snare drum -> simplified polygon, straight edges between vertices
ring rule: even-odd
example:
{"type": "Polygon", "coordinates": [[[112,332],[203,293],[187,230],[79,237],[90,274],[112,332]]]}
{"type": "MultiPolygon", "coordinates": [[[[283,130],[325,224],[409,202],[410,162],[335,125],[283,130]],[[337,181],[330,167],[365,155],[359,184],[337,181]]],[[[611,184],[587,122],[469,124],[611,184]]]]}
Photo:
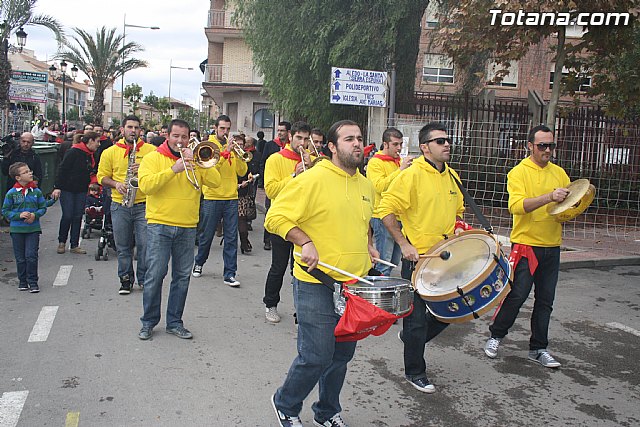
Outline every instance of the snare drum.
{"type": "Polygon", "coordinates": [[[424,300],[429,310],[438,320],[448,323],[460,323],[472,320],[485,313],[505,298],[510,288],[509,284],[512,274],[512,269],[497,240],[494,236],[482,230],[470,230],[451,237],[438,243],[428,251],[428,254],[436,254],[447,250],[450,254],[449,259],[433,258],[425,258],[419,261],[413,273],[412,280],[415,289],[424,300]]]}
{"type": "Polygon", "coordinates": [[[367,276],[364,278],[373,283],[373,286],[359,282],[356,284],[347,285],[349,292],[360,297],[379,308],[384,310],[397,316],[401,316],[411,311],[413,300],[413,288],[409,280],[399,278],[382,276],[367,276]]]}

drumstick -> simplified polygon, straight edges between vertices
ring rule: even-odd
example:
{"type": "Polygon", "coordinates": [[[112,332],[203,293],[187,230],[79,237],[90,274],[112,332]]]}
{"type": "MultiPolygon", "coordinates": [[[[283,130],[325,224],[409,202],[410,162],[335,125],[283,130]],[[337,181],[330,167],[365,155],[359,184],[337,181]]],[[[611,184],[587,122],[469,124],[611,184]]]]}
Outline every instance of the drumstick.
{"type": "Polygon", "coordinates": [[[379,263],[395,268],[399,267],[398,266],[390,262],[383,260],[379,258],[373,257],[372,260],[378,263],[379,263]]]}
{"type": "MultiPolygon", "coordinates": [[[[348,272],[331,265],[318,261],[318,264],[322,266],[349,277],[369,285],[372,286],[376,286],[371,282],[361,277],[348,272]]],[[[294,255],[301,257],[301,254],[297,252],[293,252],[294,255]]]]}
{"type": "Polygon", "coordinates": [[[438,254],[422,254],[418,256],[421,258],[440,258],[444,260],[448,260],[451,256],[451,253],[448,251],[443,251],[438,254]]]}

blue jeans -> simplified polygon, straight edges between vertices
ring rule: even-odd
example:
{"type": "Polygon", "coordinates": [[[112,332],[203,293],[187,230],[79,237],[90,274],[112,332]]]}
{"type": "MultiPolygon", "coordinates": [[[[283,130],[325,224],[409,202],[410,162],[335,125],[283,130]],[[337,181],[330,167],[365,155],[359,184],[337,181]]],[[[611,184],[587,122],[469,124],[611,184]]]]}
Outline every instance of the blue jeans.
{"type": "Polygon", "coordinates": [[[535,273],[531,275],[527,258],[521,258],[515,269],[513,284],[509,293],[503,302],[495,318],[494,323],[490,326],[491,336],[495,338],[504,338],[514,323],[521,307],[528,297],[535,282],[533,311],[531,317],[531,334],[529,346],[530,350],[546,349],[548,344],[548,331],[558,277],[560,257],[560,247],[533,247],[538,263],[535,273]]]}
{"type": "Polygon", "coordinates": [[[20,285],[31,285],[38,284],[38,255],[40,232],[33,232],[31,233],[11,233],[13,245],[14,255],[16,260],[18,277],[20,285]]]}
{"type": "MultiPolygon", "coordinates": [[[[404,354],[405,374],[407,378],[414,380],[426,377],[426,362],[424,357],[425,347],[427,343],[445,329],[450,324],[439,321],[427,310],[425,302],[416,291],[414,293],[414,307],[412,313],[403,319],[403,324],[402,339],[404,343],[404,354]]],[[[401,276],[406,279],[410,280],[415,264],[403,259],[402,266],[401,276]]]]}
{"type": "MultiPolygon", "coordinates": [[[[381,219],[377,218],[371,218],[370,222],[373,232],[374,240],[376,248],[380,254],[381,259],[392,263],[398,265],[401,259],[402,254],[399,246],[395,241],[384,225],[381,219]]],[[[392,270],[392,267],[379,263],[376,263],[374,267],[385,276],[389,276],[392,270]]],[[[398,220],[398,224],[401,225],[401,224],[398,220]]]]}
{"type": "Polygon", "coordinates": [[[85,206],[86,197],[86,193],[75,193],[62,190],[59,199],[62,211],[60,222],[58,239],[59,243],[66,243],[70,231],[70,243],[72,248],[79,246],[81,224],[85,206]]]}
{"type": "Polygon", "coordinates": [[[121,205],[120,203],[112,202],[110,209],[114,236],[118,257],[118,277],[121,278],[128,276],[132,284],[136,276],[139,284],[144,284],[146,271],[147,223],[145,216],[146,208],[144,203],[136,204],[129,208],[121,205]],[[135,245],[137,248],[137,262],[136,275],[134,275],[133,262],[133,254],[134,234],[135,232],[135,245]]]}
{"type": "Polygon", "coordinates": [[[237,271],[238,225],[238,199],[232,200],[203,200],[201,204],[200,230],[198,234],[198,252],[195,258],[195,265],[204,265],[208,258],[215,233],[216,227],[221,218],[223,219],[223,257],[224,269],[223,276],[225,280],[235,276],[237,271]]]}
{"type": "Polygon", "coordinates": [[[334,331],[340,317],[334,312],[333,291],[322,284],[303,282],[293,278],[293,293],[298,322],[298,334],[297,345],[298,355],[291,365],[284,383],[277,391],[274,399],[276,407],[288,416],[296,416],[300,413],[304,400],[318,383],[319,385],[319,400],[312,405],[316,420],[323,422],[342,411],[339,398],[347,370],[347,364],[353,357],[357,342],[336,342],[334,331]]]}
{"type": "Polygon", "coordinates": [[[147,225],[147,244],[146,259],[147,267],[143,293],[143,315],[140,319],[144,327],[152,328],[160,322],[161,313],[162,283],[168,271],[169,260],[171,259],[172,274],[166,313],[166,328],[174,328],[183,325],[182,316],[187,296],[193,259],[193,248],[195,244],[196,229],[178,227],[152,223],[147,225]]]}

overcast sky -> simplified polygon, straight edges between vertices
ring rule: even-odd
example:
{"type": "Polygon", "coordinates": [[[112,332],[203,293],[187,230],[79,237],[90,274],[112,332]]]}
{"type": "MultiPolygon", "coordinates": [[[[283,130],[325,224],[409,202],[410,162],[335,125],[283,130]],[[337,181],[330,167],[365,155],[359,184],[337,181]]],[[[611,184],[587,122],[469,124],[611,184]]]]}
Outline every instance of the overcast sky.
{"type": "MultiPolygon", "coordinates": [[[[146,49],[136,56],[148,62],[149,67],[129,72],[125,76],[125,84],[136,83],[142,86],[145,97],[151,91],[160,97],[168,95],[169,84],[170,60],[175,67],[191,67],[195,70],[173,69],[171,73],[171,96],[197,107],[203,76],[198,66],[207,56],[207,40],[204,33],[210,2],[206,0],[182,0],[161,2],[148,0],[108,0],[104,1],[88,0],[39,0],[36,6],[36,13],[51,15],[64,26],[67,35],[75,34],[71,29],[77,26],[94,35],[97,28],[104,26],[108,28],[117,28],[117,33],[122,33],[126,15],[126,25],[159,26],[159,30],[126,27],[126,40],[140,43],[146,49]]],[[[43,61],[51,58],[57,52],[57,46],[50,31],[36,26],[29,26],[24,29],[28,34],[26,48],[34,50],[38,59],[43,61]]],[[[116,83],[116,89],[120,91],[120,79],[116,83]]],[[[11,43],[15,43],[14,36],[11,43]]]]}

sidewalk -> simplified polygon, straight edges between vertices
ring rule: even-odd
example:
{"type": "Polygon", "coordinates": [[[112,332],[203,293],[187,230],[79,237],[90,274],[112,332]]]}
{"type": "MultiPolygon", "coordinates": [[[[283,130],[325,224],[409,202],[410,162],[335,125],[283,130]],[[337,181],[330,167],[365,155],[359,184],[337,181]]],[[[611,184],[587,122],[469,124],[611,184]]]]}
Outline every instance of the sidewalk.
{"type": "MultiPolygon", "coordinates": [[[[619,247],[624,247],[626,253],[635,253],[638,255],[623,255],[606,250],[588,249],[581,249],[587,245],[577,239],[565,239],[563,244],[560,261],[562,270],[581,268],[588,268],[605,267],[629,265],[640,265],[640,242],[618,241],[611,237],[603,236],[600,240],[605,240],[609,239],[619,247]]],[[[265,196],[264,189],[258,188],[256,196],[256,204],[258,211],[264,214],[265,210],[264,206],[265,196]]],[[[503,246],[508,254],[509,251],[508,238],[505,238],[506,242],[503,246]]]]}

